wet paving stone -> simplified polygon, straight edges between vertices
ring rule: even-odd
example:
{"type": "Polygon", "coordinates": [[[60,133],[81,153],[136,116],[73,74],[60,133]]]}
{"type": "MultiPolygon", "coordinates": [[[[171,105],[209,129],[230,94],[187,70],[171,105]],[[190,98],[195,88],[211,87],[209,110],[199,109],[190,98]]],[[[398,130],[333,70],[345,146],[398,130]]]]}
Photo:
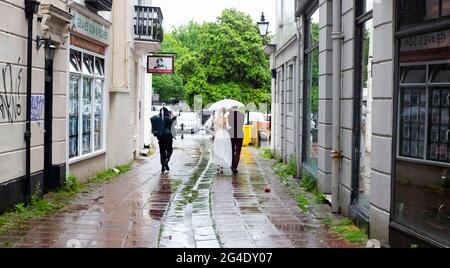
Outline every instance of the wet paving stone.
{"type": "Polygon", "coordinates": [[[158,153],[153,157],[138,160],[131,171],[106,184],[89,186],[83,193],[75,197],[73,204],[55,215],[31,220],[0,235],[0,247],[42,247],[65,248],[69,247],[114,248],[126,247],[133,248],[159,247],[164,248],[281,248],[304,247],[312,248],[329,247],[350,247],[355,246],[344,242],[335,235],[330,234],[318,220],[330,216],[328,206],[311,206],[312,213],[304,212],[299,209],[295,200],[287,193],[286,188],[273,173],[268,163],[258,157],[259,153],[252,148],[243,148],[238,174],[234,176],[228,168],[223,174],[217,174],[215,166],[211,162],[211,146],[208,138],[197,136],[186,136],[184,140],[176,140],[174,154],[170,164],[172,172],[161,174],[158,153]],[[265,193],[264,188],[268,184],[273,190],[269,193],[265,193]]]}

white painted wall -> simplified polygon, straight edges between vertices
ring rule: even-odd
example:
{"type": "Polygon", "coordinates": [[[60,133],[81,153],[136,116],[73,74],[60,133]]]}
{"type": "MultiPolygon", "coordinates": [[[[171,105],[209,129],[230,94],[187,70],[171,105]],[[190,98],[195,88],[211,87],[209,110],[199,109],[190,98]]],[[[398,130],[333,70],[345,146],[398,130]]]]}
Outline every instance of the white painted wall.
{"type": "MultiPolygon", "coordinates": [[[[0,52],[0,160],[0,184],[25,175],[25,143],[24,138],[26,113],[27,55],[27,22],[24,11],[24,0],[0,0],[0,43],[2,48],[0,52]]],[[[67,44],[58,44],[54,60],[53,147],[53,164],[61,164],[66,162],[66,102],[67,44]]],[[[37,121],[32,122],[31,157],[31,172],[34,173],[43,170],[44,116],[44,110],[42,106],[37,121]]],[[[37,50],[33,43],[32,95],[43,99],[45,83],[44,60],[44,49],[37,50]]],[[[65,11],[67,7],[62,0],[42,0],[42,4],[50,3],[65,11]]],[[[35,16],[33,36],[42,35],[42,24],[38,23],[35,16]]],[[[62,36],[54,36],[51,28],[50,33],[54,40],[63,40],[62,36]]]]}

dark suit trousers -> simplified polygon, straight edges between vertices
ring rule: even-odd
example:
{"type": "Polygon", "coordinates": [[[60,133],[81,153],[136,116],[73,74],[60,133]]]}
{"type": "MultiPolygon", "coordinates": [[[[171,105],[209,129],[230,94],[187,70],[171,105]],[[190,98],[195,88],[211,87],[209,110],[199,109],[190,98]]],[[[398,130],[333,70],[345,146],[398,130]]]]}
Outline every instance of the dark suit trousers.
{"type": "Polygon", "coordinates": [[[239,165],[241,152],[242,147],[243,143],[243,138],[231,138],[232,152],[232,169],[237,169],[239,165]]]}
{"type": "Polygon", "coordinates": [[[161,165],[164,165],[170,161],[171,156],[173,152],[173,141],[172,137],[165,137],[159,139],[160,157],[161,165]]]}

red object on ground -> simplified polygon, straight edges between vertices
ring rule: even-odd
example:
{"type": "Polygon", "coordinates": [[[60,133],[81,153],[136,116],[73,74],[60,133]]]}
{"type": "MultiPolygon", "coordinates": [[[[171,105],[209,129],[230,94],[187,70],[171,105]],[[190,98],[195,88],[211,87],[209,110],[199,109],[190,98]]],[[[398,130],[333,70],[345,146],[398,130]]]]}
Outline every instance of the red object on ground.
{"type": "Polygon", "coordinates": [[[268,187],[270,186],[265,186],[264,190],[267,194],[268,193],[272,190],[268,187]]]}

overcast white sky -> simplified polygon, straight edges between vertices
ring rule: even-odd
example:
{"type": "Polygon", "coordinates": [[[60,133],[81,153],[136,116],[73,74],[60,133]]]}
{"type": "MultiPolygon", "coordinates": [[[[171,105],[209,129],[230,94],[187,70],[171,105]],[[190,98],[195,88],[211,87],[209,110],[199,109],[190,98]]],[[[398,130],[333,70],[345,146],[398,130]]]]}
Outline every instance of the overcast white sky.
{"type": "Polygon", "coordinates": [[[250,15],[255,22],[260,21],[261,13],[264,12],[267,21],[269,21],[269,31],[274,34],[275,28],[275,12],[276,4],[275,0],[153,0],[152,3],[153,6],[161,7],[164,18],[163,25],[165,31],[170,31],[174,25],[176,27],[185,24],[191,20],[201,23],[205,21],[210,22],[215,21],[217,16],[219,16],[224,9],[233,7],[250,15]]]}

